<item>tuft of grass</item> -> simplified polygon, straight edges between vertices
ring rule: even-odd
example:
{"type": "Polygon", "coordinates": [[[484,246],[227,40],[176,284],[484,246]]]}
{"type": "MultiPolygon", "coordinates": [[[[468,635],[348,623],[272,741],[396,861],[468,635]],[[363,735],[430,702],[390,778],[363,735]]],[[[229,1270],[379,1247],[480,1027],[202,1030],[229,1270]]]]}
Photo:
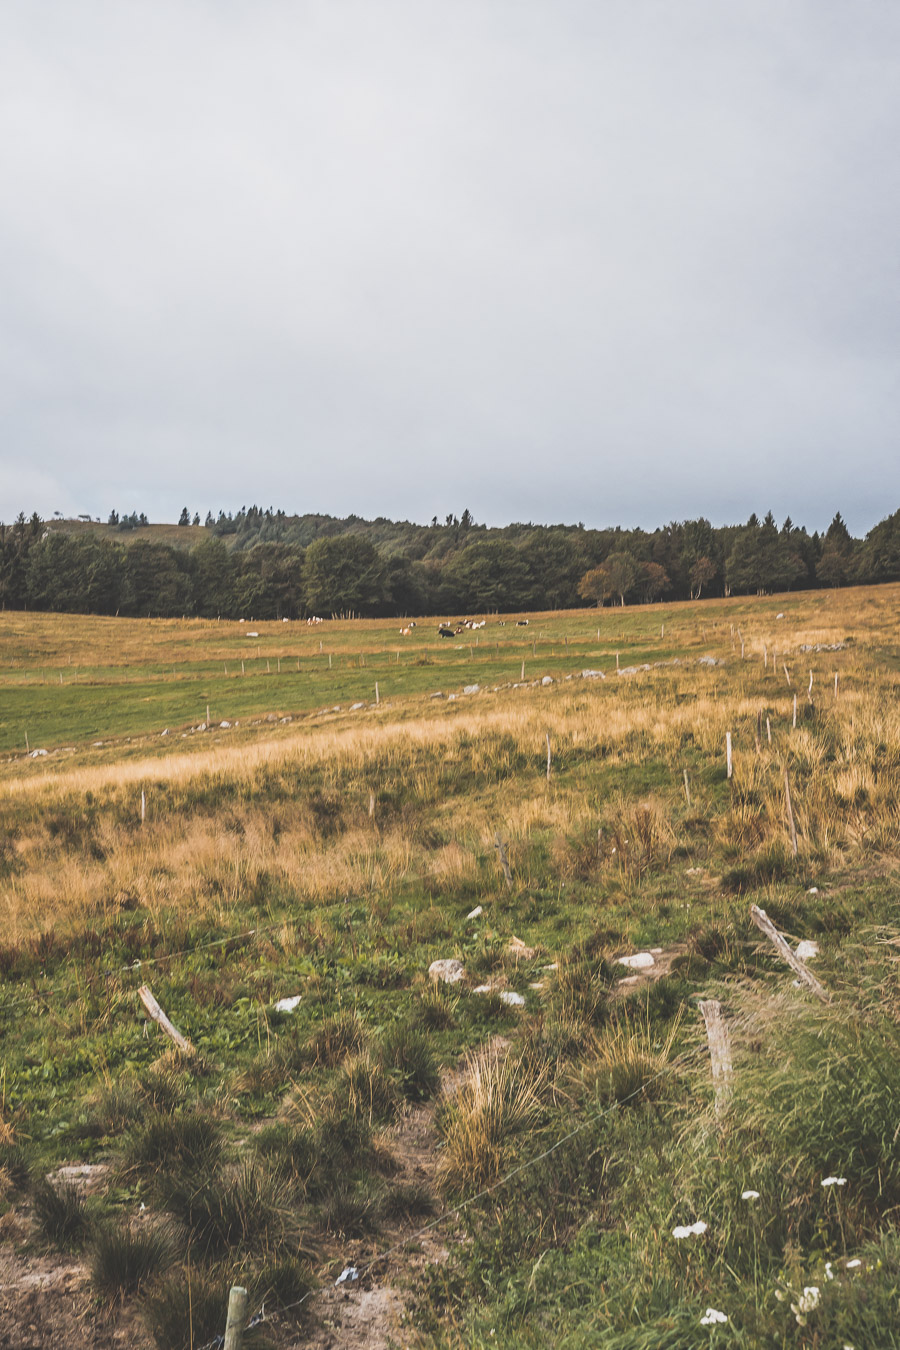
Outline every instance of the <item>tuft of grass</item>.
{"type": "Polygon", "coordinates": [[[438,1088],[440,1080],[438,1068],[430,1043],[424,1033],[408,1022],[398,1022],[389,1026],[382,1037],[378,1047],[378,1058],[383,1069],[394,1077],[403,1096],[410,1101],[424,1101],[434,1095],[438,1088]]]}
{"type": "Polygon", "coordinates": [[[582,1079],[596,1102],[628,1104],[657,1099],[669,1090],[664,1074],[670,1062],[682,1019],[680,1011],[662,1035],[655,1034],[648,1016],[634,1017],[624,1005],[612,1023],[594,1038],[591,1055],[580,1069],[582,1079]]]}
{"type": "Polygon", "coordinates": [[[308,1058],[313,1064],[333,1067],[337,1065],[348,1055],[358,1055],[363,1050],[367,1038],[365,1029],[357,1014],[353,1011],[344,1010],[325,1019],[321,1026],[314,1031],[307,1042],[306,1051],[308,1058]]]}
{"type": "Polygon", "coordinates": [[[186,1226],[192,1246],[205,1257],[221,1255],[234,1248],[258,1251],[270,1251],[297,1237],[297,1227],[292,1203],[293,1197],[291,1185],[274,1169],[251,1157],[243,1160],[233,1172],[217,1171],[210,1175],[198,1175],[183,1171],[163,1177],[160,1187],[161,1198],[167,1209],[186,1226]]]}
{"type": "Polygon", "coordinates": [[[64,1250],[80,1249],[88,1239],[92,1225],[92,1211],[83,1188],[70,1181],[52,1182],[42,1177],[33,1187],[32,1198],[36,1223],[43,1238],[57,1248],[64,1250]]]}
{"type": "Polygon", "coordinates": [[[180,1115],[152,1114],[144,1125],[136,1129],[125,1139],[124,1162],[126,1170],[133,1170],[143,1175],[188,1173],[191,1177],[201,1171],[213,1169],[219,1161],[222,1146],[219,1128],[213,1120],[198,1111],[180,1115]]]}
{"type": "Polygon", "coordinates": [[[424,1029],[432,1031],[453,1028],[460,999],[458,994],[453,993],[450,987],[437,983],[429,983],[421,992],[416,1002],[413,1016],[416,1023],[424,1029]]]}
{"type": "Polygon", "coordinates": [[[343,1085],[349,1110],[369,1124],[384,1123],[391,1119],[397,1109],[397,1093],[393,1082],[382,1064],[373,1060],[366,1054],[346,1060],[343,1066],[343,1085]]]}
{"type": "Polygon", "coordinates": [[[548,1080],[547,1066],[537,1067],[522,1056],[504,1055],[495,1050],[468,1057],[462,1082],[439,1100],[435,1123],[442,1137],[443,1150],[438,1169],[439,1183],[449,1192],[471,1192],[487,1186],[498,1178],[511,1158],[517,1138],[537,1126],[543,1111],[542,1095],[548,1080]]]}
{"type": "Polygon", "coordinates": [[[166,1270],[175,1260],[176,1244],[171,1228],[161,1224],[136,1226],[105,1224],[98,1228],[91,1244],[91,1273],[93,1286],[100,1297],[109,1302],[114,1302],[125,1295],[137,1293],[166,1270]]]}

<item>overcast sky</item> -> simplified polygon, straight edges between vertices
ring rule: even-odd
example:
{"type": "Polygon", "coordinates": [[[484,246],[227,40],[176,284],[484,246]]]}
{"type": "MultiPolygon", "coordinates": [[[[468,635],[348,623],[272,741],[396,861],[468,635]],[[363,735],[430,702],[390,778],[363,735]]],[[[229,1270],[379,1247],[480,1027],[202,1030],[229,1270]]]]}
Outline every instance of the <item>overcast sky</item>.
{"type": "Polygon", "coordinates": [[[769,509],[821,530],[839,509],[857,535],[900,506],[900,4],[875,0],[148,0],[9,0],[0,7],[0,515],[144,510],[153,521],[244,504],[422,520],[469,508],[477,520],[645,525],[704,514],[718,525],[769,509]]]}

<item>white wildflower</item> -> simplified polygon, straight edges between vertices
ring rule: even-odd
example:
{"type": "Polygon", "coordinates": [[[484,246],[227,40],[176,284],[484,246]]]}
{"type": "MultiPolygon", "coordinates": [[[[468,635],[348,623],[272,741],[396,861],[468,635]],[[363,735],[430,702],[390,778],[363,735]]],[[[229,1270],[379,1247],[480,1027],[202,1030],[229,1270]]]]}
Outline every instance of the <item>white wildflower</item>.
{"type": "Polygon", "coordinates": [[[710,1325],[718,1323],[723,1324],[728,1322],[728,1318],[726,1314],[711,1307],[707,1307],[706,1313],[700,1320],[700,1325],[710,1325]]]}
{"type": "Polygon", "coordinates": [[[758,1199],[760,1194],[758,1191],[752,1189],[748,1189],[742,1192],[741,1199],[746,1201],[758,1199]]]}
{"type": "Polygon", "coordinates": [[[843,1177],[830,1176],[822,1180],[821,1184],[823,1188],[834,1186],[844,1186],[848,1180],[843,1177]]]}

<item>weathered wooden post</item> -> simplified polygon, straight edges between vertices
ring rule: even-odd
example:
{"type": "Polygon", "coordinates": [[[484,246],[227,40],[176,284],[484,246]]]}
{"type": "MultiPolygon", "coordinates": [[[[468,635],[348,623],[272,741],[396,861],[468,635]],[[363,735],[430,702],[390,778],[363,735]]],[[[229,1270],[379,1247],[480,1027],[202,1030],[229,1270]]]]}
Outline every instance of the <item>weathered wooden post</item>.
{"type": "Polygon", "coordinates": [[[521,666],[521,671],[520,680],[524,682],[525,676],[525,662],[523,659],[521,666]]]}
{"type": "Polygon", "coordinates": [[[783,663],[783,667],[787,682],[789,688],[791,686],[791,681],[789,671],[786,663],[783,663]]]}
{"type": "Polygon", "coordinates": [[[834,694],[835,700],[838,696],[838,672],[835,672],[834,677],[834,694]]]}
{"type": "Polygon", "coordinates": [[[709,1046],[712,1072],[715,1094],[715,1107],[717,1116],[722,1114],[727,1107],[732,1091],[733,1068],[729,1035],[722,1015],[721,1004],[716,1000],[699,1000],[698,1007],[704,1021],[709,1046]]]}
{"type": "Polygon", "coordinates": [[[687,769],[683,768],[683,774],[687,806],[690,810],[691,807],[691,796],[687,769]]]}
{"type": "Polygon", "coordinates": [[[196,1052],[191,1042],[176,1029],[160,1006],[147,985],[143,985],[137,992],[148,1014],[173,1041],[179,1050],[188,1055],[193,1056],[196,1052]]]}
{"type": "Polygon", "coordinates": [[[499,832],[496,832],[494,846],[497,851],[499,860],[503,871],[507,888],[512,890],[513,884],[513,879],[510,866],[506,852],[505,845],[501,838],[499,832]]]}
{"type": "Polygon", "coordinates": [[[619,653],[617,650],[616,655],[616,670],[617,676],[620,672],[620,666],[619,653]]]}
{"type": "Polygon", "coordinates": [[[368,812],[370,818],[374,818],[376,801],[374,792],[371,790],[369,791],[368,812]]]}
{"type": "Polygon", "coordinates": [[[755,905],[750,905],[750,915],[754,923],[772,942],[788,966],[794,971],[801,983],[824,1002],[830,1002],[830,995],[792,950],[782,935],[778,932],[765,912],[755,905]]]}
{"type": "Polygon", "coordinates": [[[229,1295],[226,1325],[223,1350],[242,1350],[243,1344],[243,1333],[247,1319],[248,1293],[246,1289],[240,1286],[232,1286],[229,1295]]]}
{"type": "Polygon", "coordinates": [[[144,824],[146,817],[146,801],[145,792],[142,788],[141,795],[141,823],[144,824]]]}
{"type": "Polygon", "coordinates": [[[380,702],[379,686],[377,680],[375,683],[375,694],[376,704],[377,706],[380,702]]]}
{"type": "Polygon", "coordinates": [[[766,720],[767,737],[768,743],[770,746],[772,743],[772,736],[770,719],[767,715],[766,720]]]}
{"type": "Polygon", "coordinates": [[[813,673],[811,670],[809,673],[809,684],[807,694],[808,701],[810,704],[812,703],[811,694],[813,686],[813,673]]]}
{"type": "Polygon", "coordinates": [[[797,723],[797,697],[796,692],[793,697],[793,714],[792,725],[795,730],[797,723]]]}
{"type": "Polygon", "coordinates": [[[730,731],[726,733],[726,758],[727,778],[729,781],[732,777],[733,771],[732,746],[732,736],[730,731]]]}
{"type": "Polygon", "coordinates": [[[551,766],[551,744],[549,730],[546,734],[547,754],[547,760],[546,775],[548,783],[550,782],[551,766]]]}

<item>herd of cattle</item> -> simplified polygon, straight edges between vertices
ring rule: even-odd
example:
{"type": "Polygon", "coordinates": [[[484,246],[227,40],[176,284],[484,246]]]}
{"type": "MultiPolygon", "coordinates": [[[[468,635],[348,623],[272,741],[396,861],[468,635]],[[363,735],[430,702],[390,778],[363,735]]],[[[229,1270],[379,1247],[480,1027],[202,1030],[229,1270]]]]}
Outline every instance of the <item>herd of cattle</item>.
{"type": "MultiPolygon", "coordinates": [[[[454,627],[448,624],[440,624],[438,631],[439,636],[443,638],[451,638],[462,634],[467,630],[477,630],[485,627],[487,621],[462,620],[454,627]]],[[[528,626],[528,619],[516,620],[516,626],[528,626]]],[[[404,628],[401,633],[406,634],[410,633],[410,628],[404,628]]],[[[505,621],[498,621],[498,626],[505,626],[505,621]]]]}

